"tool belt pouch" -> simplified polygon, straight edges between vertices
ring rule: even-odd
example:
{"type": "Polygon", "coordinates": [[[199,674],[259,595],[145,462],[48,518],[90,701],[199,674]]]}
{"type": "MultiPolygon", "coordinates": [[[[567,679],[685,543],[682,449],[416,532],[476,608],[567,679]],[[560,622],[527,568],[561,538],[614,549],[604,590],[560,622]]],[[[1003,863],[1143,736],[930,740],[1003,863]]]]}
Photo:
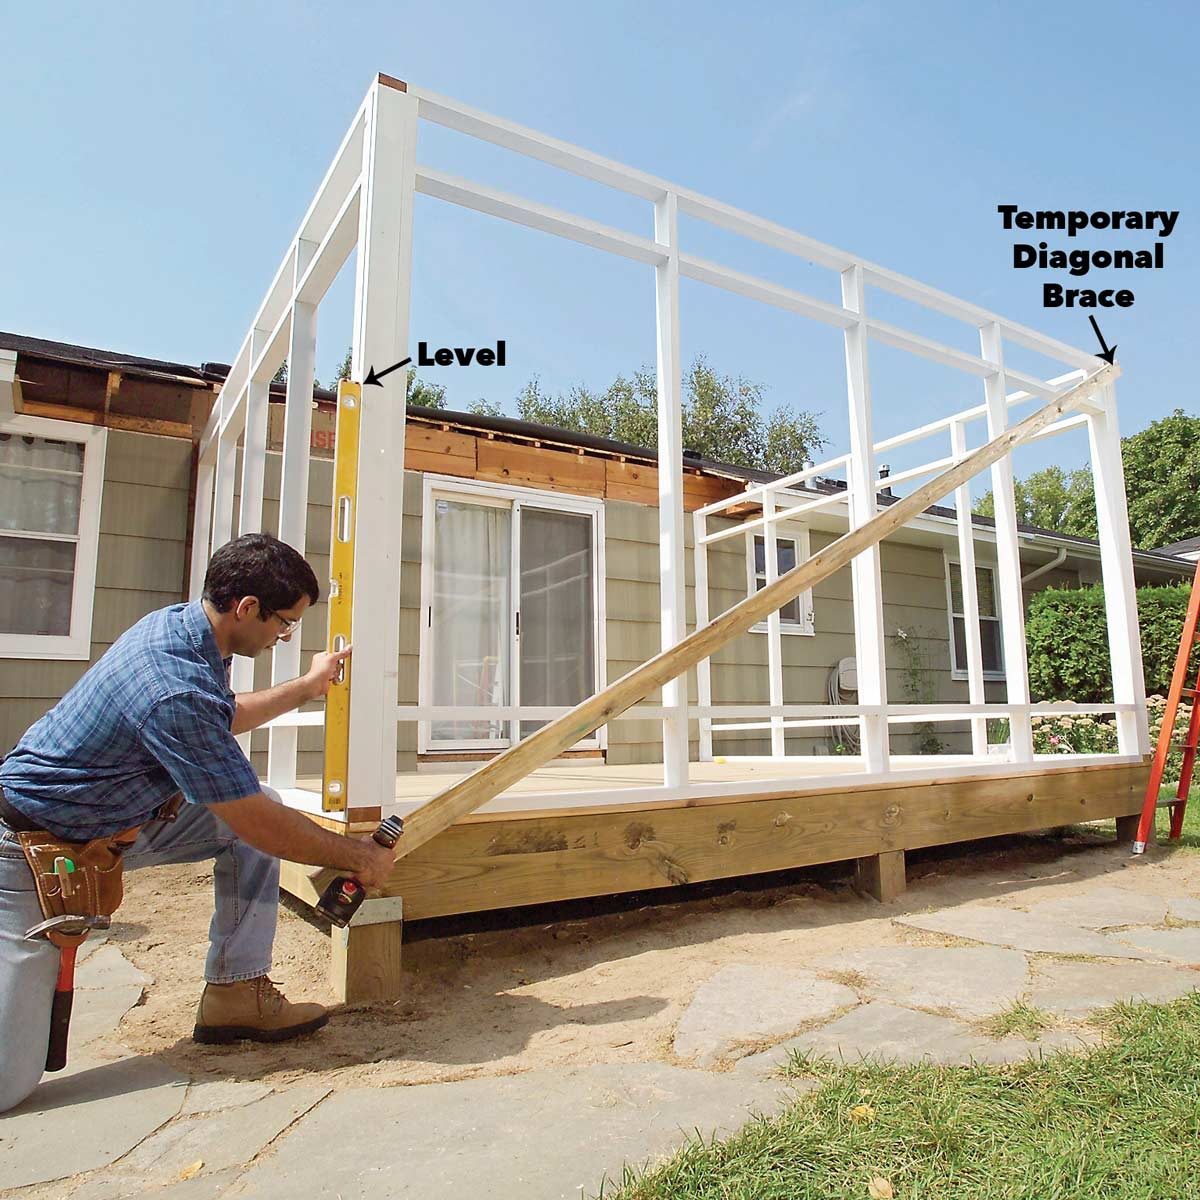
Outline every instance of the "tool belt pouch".
{"type": "Polygon", "coordinates": [[[112,916],[123,899],[123,853],[129,843],[122,836],[99,838],[83,843],[63,841],[44,831],[17,833],[33,875],[41,908],[47,920],[65,915],[81,917],[112,916]],[[74,871],[55,874],[54,866],[57,859],[69,859],[74,865],[74,871]]]}

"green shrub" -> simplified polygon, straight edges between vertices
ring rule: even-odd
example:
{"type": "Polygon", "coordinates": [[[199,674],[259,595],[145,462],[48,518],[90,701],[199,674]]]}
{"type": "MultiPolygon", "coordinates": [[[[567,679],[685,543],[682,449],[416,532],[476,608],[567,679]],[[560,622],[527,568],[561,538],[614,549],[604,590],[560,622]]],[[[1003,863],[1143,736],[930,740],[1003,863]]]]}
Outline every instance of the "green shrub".
{"type": "MultiPolygon", "coordinates": [[[[1070,700],[1080,703],[1105,703],[1113,699],[1103,588],[1098,585],[1079,589],[1045,589],[1031,599],[1026,625],[1030,686],[1035,700],[1070,700]]],[[[1147,694],[1168,692],[1190,592],[1188,584],[1168,586],[1147,586],[1136,590],[1147,694]]]]}

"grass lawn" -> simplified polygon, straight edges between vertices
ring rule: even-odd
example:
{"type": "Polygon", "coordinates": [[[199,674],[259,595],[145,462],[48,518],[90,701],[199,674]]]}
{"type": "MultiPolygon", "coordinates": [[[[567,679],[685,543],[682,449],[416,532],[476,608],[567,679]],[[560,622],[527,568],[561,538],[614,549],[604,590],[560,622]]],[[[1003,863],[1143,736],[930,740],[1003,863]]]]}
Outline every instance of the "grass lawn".
{"type": "MultiPolygon", "coordinates": [[[[1200,1195],[1200,993],[1168,1005],[1120,1005],[1103,1015],[1109,1041],[1095,1049],[1007,1067],[851,1066],[795,1061],[793,1074],[818,1077],[820,1084],[775,1119],[755,1121],[726,1143],[693,1143],[672,1160],[645,1176],[629,1175],[618,1191],[604,1191],[613,1200],[964,1200],[1173,1200],[1200,1195]]],[[[1192,788],[1181,845],[1191,852],[1200,847],[1200,787],[1192,788]]],[[[1166,810],[1159,817],[1160,838],[1166,835],[1166,810]]]]}

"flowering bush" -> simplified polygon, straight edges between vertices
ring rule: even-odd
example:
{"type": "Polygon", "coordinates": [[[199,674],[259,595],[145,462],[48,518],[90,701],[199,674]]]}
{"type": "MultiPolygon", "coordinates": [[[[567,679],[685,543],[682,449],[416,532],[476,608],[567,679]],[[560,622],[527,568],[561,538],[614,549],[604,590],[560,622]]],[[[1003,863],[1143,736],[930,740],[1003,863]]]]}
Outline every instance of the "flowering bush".
{"type": "MultiPolygon", "coordinates": [[[[1066,753],[1101,754],[1118,752],[1115,722],[1112,717],[1067,716],[1034,716],[1031,720],[1035,752],[1041,754],[1066,753]]],[[[1182,766],[1182,745],[1191,719],[1192,706],[1181,703],[1177,711],[1173,736],[1173,744],[1164,772],[1164,783],[1179,780],[1182,766]]],[[[1167,703],[1162,695],[1152,695],[1147,700],[1151,747],[1157,746],[1167,703]]]]}

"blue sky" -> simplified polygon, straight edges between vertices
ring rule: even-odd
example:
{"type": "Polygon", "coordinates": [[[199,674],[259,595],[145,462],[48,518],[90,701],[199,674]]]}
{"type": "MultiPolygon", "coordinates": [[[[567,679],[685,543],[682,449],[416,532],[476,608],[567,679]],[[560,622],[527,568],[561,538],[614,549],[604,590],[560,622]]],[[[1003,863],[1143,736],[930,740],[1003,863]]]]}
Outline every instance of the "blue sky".
{"type": "MultiPolygon", "coordinates": [[[[4,0],[5,59],[0,75],[0,329],[188,362],[230,361],[323,172],[375,71],[383,71],[759,213],[1088,349],[1095,345],[1085,312],[1042,309],[1040,273],[1011,268],[1013,234],[1004,232],[995,207],[1183,210],[1160,272],[1095,272],[1082,286],[1133,286],[1136,307],[1097,314],[1107,341],[1118,344],[1122,432],[1133,432],[1178,406],[1196,413],[1197,241],[1194,52],[1200,25],[1195,4],[1036,3],[604,4],[142,3],[32,5],[4,0]]],[[[508,344],[508,368],[431,371],[459,404],[482,396],[506,406],[531,376],[553,392],[580,382],[598,388],[654,358],[652,270],[421,198],[417,211],[412,344],[508,344]]],[[[682,297],[684,353],[765,385],[769,403],[814,410],[837,453],[845,447],[846,418],[840,334],[686,282],[682,297]]],[[[425,127],[419,160],[647,234],[650,206],[425,127]]],[[[979,382],[884,349],[871,351],[877,431],[881,437],[982,399],[979,382]]],[[[687,222],[681,230],[693,251],[833,299],[832,274],[687,222]]],[[[329,378],[349,341],[351,284],[345,271],[321,309],[317,375],[329,378]]],[[[974,331],[873,296],[878,314],[973,351],[974,331]]],[[[1085,460],[1083,438],[1021,451],[1017,472],[1085,460]]],[[[1065,245],[1142,245],[1105,235],[1065,245]]],[[[1014,366],[1049,367],[1018,354],[1014,366]]]]}

